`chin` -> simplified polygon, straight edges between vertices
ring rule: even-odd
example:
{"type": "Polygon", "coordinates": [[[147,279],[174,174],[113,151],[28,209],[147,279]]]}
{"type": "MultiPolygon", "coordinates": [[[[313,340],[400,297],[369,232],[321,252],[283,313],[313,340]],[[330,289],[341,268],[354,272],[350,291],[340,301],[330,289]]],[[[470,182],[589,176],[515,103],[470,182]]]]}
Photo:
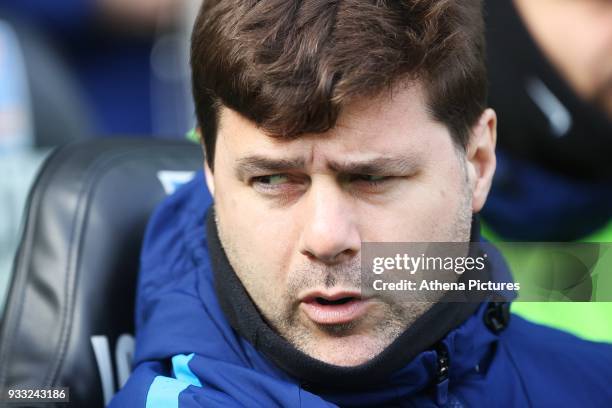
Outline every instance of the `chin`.
{"type": "Polygon", "coordinates": [[[351,367],[360,365],[366,363],[374,358],[383,351],[386,346],[382,341],[371,339],[364,339],[364,336],[351,336],[343,338],[334,338],[322,339],[316,342],[316,346],[309,350],[303,350],[310,356],[328,364],[345,367],[351,367]]]}

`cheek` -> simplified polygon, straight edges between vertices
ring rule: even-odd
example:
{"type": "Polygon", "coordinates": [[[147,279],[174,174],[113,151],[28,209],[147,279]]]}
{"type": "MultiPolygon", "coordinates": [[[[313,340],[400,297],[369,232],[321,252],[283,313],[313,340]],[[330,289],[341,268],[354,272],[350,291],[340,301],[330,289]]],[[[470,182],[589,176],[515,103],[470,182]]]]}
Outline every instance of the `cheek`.
{"type": "Polygon", "coordinates": [[[252,194],[245,189],[240,188],[233,191],[219,190],[215,198],[215,206],[222,224],[224,231],[230,238],[241,264],[247,265],[250,272],[256,275],[258,281],[270,284],[282,282],[290,261],[293,240],[292,217],[282,213],[276,209],[271,209],[257,200],[253,199],[252,194]],[[265,274],[265,280],[262,280],[260,274],[265,274]]]}
{"type": "Polygon", "coordinates": [[[444,176],[434,177],[413,182],[409,181],[398,189],[396,197],[383,207],[372,207],[365,210],[361,218],[369,221],[365,226],[364,239],[370,241],[397,242],[439,241],[447,238],[448,229],[456,222],[465,200],[465,192],[462,188],[464,183],[456,171],[455,175],[448,174],[444,176]]]}
{"type": "Polygon", "coordinates": [[[443,226],[451,224],[454,219],[450,216],[457,212],[455,205],[448,200],[415,199],[401,203],[396,203],[383,211],[378,211],[374,214],[368,215],[367,219],[373,220],[367,226],[369,231],[368,236],[373,236],[367,240],[383,242],[403,242],[436,241],[439,236],[438,231],[443,230],[443,226]]]}

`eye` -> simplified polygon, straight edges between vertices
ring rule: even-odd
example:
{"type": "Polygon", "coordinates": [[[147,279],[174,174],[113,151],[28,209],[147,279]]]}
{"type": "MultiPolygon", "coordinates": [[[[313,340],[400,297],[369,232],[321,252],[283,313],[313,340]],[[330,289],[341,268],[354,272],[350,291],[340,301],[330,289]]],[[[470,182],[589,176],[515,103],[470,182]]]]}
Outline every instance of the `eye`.
{"type": "Polygon", "coordinates": [[[389,180],[391,177],[386,176],[370,175],[356,175],[352,177],[352,181],[363,182],[374,185],[380,184],[384,182],[389,180]]]}
{"type": "Polygon", "coordinates": [[[255,192],[266,198],[274,199],[276,204],[287,204],[298,198],[308,187],[308,179],[302,176],[293,174],[280,173],[253,177],[249,180],[249,184],[255,192]]]}
{"type": "Polygon", "coordinates": [[[272,186],[270,187],[281,185],[289,182],[289,176],[284,174],[276,174],[274,175],[270,175],[255,177],[251,180],[254,183],[262,184],[268,186],[272,186]]]}

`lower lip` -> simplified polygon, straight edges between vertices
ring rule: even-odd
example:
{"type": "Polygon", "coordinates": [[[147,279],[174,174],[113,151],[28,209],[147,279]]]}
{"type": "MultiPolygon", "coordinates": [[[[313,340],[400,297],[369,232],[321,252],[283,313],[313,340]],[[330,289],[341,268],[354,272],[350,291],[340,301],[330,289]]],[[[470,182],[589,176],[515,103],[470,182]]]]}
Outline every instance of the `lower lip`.
{"type": "Polygon", "coordinates": [[[329,325],[334,324],[341,324],[348,323],[364,315],[368,306],[368,301],[355,299],[343,304],[331,305],[322,305],[313,300],[314,301],[305,302],[301,304],[303,310],[310,320],[318,324],[325,324],[329,325]]]}

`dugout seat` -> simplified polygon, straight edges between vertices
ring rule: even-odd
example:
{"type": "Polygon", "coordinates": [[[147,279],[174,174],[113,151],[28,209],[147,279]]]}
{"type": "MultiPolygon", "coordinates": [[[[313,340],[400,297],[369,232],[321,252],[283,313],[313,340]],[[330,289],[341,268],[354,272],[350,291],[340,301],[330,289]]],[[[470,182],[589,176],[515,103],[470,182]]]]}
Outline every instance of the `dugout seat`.
{"type": "Polygon", "coordinates": [[[79,142],[59,148],[45,162],[31,190],[24,218],[20,245],[15,257],[11,284],[0,329],[0,391],[13,388],[69,387],[70,407],[103,407],[129,375],[133,341],[133,311],[141,242],[147,221],[156,204],[202,167],[203,159],[200,147],[192,142],[130,139],[113,139],[79,142]]]}

